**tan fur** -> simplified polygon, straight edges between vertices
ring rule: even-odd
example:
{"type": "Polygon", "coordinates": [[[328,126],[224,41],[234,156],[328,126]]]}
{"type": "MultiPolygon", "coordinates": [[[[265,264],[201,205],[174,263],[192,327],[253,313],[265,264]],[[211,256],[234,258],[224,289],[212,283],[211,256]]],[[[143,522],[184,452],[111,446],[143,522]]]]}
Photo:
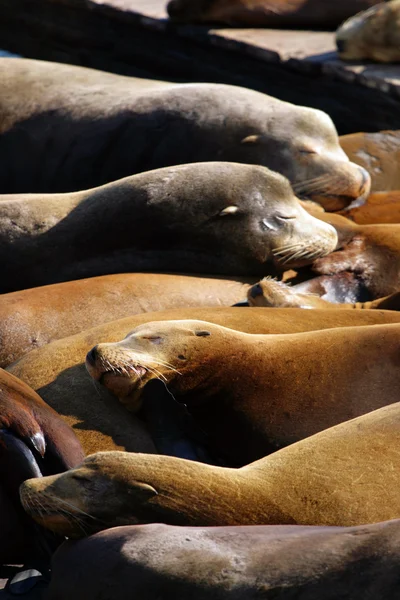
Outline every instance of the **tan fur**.
{"type": "Polygon", "coordinates": [[[56,340],[72,335],[100,324],[136,314],[181,307],[210,306],[230,306],[246,299],[248,285],[237,280],[147,273],[125,273],[72,281],[0,295],[0,366],[4,367],[12,363],[31,350],[56,340]]]}
{"type": "Polygon", "coordinates": [[[328,0],[172,0],[167,6],[170,17],[178,21],[191,22],[211,22],[224,23],[229,25],[253,27],[316,27],[320,28],[337,26],[345,19],[359,11],[376,4],[378,0],[352,0],[348,2],[341,1],[334,3],[328,0]]]}
{"type": "Polygon", "coordinates": [[[26,481],[21,488],[21,496],[25,508],[37,521],[50,528],[72,537],[81,537],[87,533],[120,525],[157,522],[169,524],[198,526],[274,524],[337,525],[349,526],[399,518],[400,512],[400,407],[397,403],[324,431],[238,470],[214,467],[171,457],[123,453],[101,453],[87,458],[81,466],[62,475],[26,481]],[[39,515],[38,507],[50,512],[39,515]],[[68,512],[80,520],[70,519],[68,512]]]}
{"type": "Polygon", "coordinates": [[[400,351],[400,325],[384,325],[372,327],[354,327],[281,335],[257,335],[240,332],[203,321],[181,320],[151,322],[141,325],[120,342],[98,344],[87,358],[86,365],[90,374],[132,411],[137,411],[141,406],[141,394],[150,380],[161,378],[176,400],[185,404],[201,430],[205,432],[215,455],[224,457],[228,465],[242,465],[336,424],[397,401],[400,373],[397,356],[400,351]]]}
{"type": "Polygon", "coordinates": [[[389,2],[383,2],[349,19],[339,27],[336,33],[339,55],[342,60],[370,60],[382,63],[400,62],[400,0],[393,0],[389,2]]]}
{"type": "Polygon", "coordinates": [[[132,415],[127,415],[126,410],[100,387],[96,387],[86,371],[84,364],[86,354],[97,343],[118,341],[139,325],[150,320],[183,319],[200,319],[251,333],[290,333],[356,325],[400,322],[400,314],[380,311],[344,311],[340,310],[306,311],[287,309],[268,309],[214,308],[185,309],[181,308],[149,314],[141,314],[99,326],[71,337],[56,341],[44,347],[34,350],[7,369],[27,383],[72,426],[86,453],[116,449],[143,452],[155,452],[154,445],[142,423],[132,415]]]}
{"type": "Polygon", "coordinates": [[[361,166],[367,170],[371,177],[371,192],[384,191],[400,190],[400,172],[398,168],[400,161],[400,131],[381,131],[374,133],[356,133],[339,137],[340,145],[351,161],[361,166]]]}
{"type": "Polygon", "coordinates": [[[400,223],[400,191],[393,191],[389,192],[375,192],[369,196],[366,203],[362,206],[353,208],[348,211],[343,211],[343,215],[360,225],[369,224],[393,224],[400,223]]]}

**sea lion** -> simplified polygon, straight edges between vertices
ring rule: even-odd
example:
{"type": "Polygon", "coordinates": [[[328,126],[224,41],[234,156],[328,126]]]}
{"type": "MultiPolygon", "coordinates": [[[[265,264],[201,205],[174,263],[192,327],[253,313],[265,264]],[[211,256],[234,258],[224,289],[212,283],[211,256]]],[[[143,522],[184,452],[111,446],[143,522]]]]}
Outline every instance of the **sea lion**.
{"type": "Polygon", "coordinates": [[[338,235],[338,240],[337,250],[328,256],[314,261],[311,270],[320,275],[334,275],[346,272],[354,273],[370,295],[370,299],[378,299],[396,293],[400,287],[400,224],[359,225],[342,216],[325,213],[318,213],[318,218],[334,226],[338,235]]]}
{"type": "Polygon", "coordinates": [[[0,189],[1,193],[70,192],[95,187],[136,173],[173,165],[207,161],[226,161],[264,165],[286,176],[302,195],[322,203],[327,210],[341,210],[355,201],[361,203],[367,198],[370,185],[369,173],[350,162],[339,144],[336,130],[329,116],[322,111],[293,105],[249,89],[219,84],[170,84],[148,89],[140,88],[128,78],[73,66],[29,60],[0,59],[0,79],[2,83],[2,94],[0,100],[0,189]]]}
{"type": "Polygon", "coordinates": [[[84,363],[87,352],[97,343],[118,341],[139,325],[151,320],[184,319],[200,319],[251,333],[289,333],[358,325],[370,325],[382,323],[400,323],[400,313],[385,311],[359,311],[325,310],[307,311],[288,309],[195,308],[187,309],[180,308],[149,314],[141,314],[102,325],[34,350],[6,369],[37,391],[45,401],[51,405],[74,430],[87,454],[103,450],[126,450],[134,452],[155,452],[155,446],[141,420],[130,414],[101,386],[96,387],[87,372],[84,363]]]}
{"type": "MultiPolygon", "coordinates": [[[[316,294],[311,293],[299,292],[297,288],[302,286],[290,286],[280,281],[274,280],[270,278],[266,278],[261,281],[250,288],[248,292],[248,306],[290,308],[319,309],[361,309],[400,310],[400,291],[389,296],[372,301],[365,302],[345,303],[334,303],[335,301],[325,299],[316,294]]],[[[331,280],[335,280],[338,276],[316,278],[316,279],[331,280]]]]}
{"type": "Polygon", "coordinates": [[[395,356],[399,349],[400,325],[378,325],[374,327],[354,327],[281,335],[248,334],[200,320],[149,322],[139,326],[120,342],[97,344],[87,355],[86,364],[89,374],[115,396],[131,411],[136,412],[142,407],[142,393],[153,379],[161,379],[176,401],[184,404],[201,430],[207,434],[210,449],[230,466],[241,466],[324,429],[396,401],[400,372],[395,356]]]}
{"type": "Polygon", "coordinates": [[[334,228],[312,217],[298,202],[286,178],[262,166],[217,162],[181,165],[139,174],[89,191],[55,195],[14,195],[1,197],[0,243],[3,277],[0,286],[1,292],[116,272],[139,271],[166,271],[250,275],[274,273],[284,268],[309,264],[318,256],[328,254],[336,247],[337,237],[334,228]]]}
{"type": "Polygon", "coordinates": [[[398,491],[400,480],[400,404],[396,403],[321,432],[240,469],[223,468],[166,456],[111,452],[102,452],[86,458],[80,466],[63,474],[25,481],[20,488],[21,500],[26,511],[39,523],[60,534],[75,538],[116,526],[159,522],[174,525],[206,526],[287,524],[352,526],[399,518],[400,502],[398,491]],[[64,509],[68,501],[68,512],[64,509]]]}
{"type": "Polygon", "coordinates": [[[34,533],[19,505],[18,488],[25,478],[58,473],[78,465],[84,458],[84,452],[73,431],[50,406],[45,403],[28,385],[13,375],[0,369],[0,506],[1,510],[0,529],[0,565],[5,562],[23,560],[32,552],[34,545],[34,533]]]}
{"type": "Polygon", "coordinates": [[[336,42],[340,58],[344,60],[370,60],[381,63],[400,62],[400,0],[392,0],[388,2],[383,2],[349,18],[339,27],[336,33],[336,42]]]}
{"type": "Polygon", "coordinates": [[[371,177],[371,192],[383,191],[400,190],[400,176],[398,166],[400,162],[400,131],[389,131],[391,130],[372,133],[358,133],[341,136],[339,140],[342,148],[351,161],[361,166],[367,170],[371,177]]]}
{"type": "Polygon", "coordinates": [[[169,598],[183,598],[189,595],[192,600],[203,600],[207,597],[229,600],[233,593],[236,600],[254,600],[261,597],[266,600],[297,598],[308,600],[339,597],[343,600],[362,600],[369,598],[392,600],[399,596],[400,584],[398,574],[400,531],[400,521],[396,519],[387,522],[348,528],[337,527],[271,526],[193,528],[158,524],[129,526],[110,529],[80,540],[67,542],[57,551],[52,560],[52,579],[46,596],[47,600],[119,600],[126,600],[126,589],[133,597],[148,600],[158,600],[161,594],[169,598]]]}
{"type": "Polygon", "coordinates": [[[337,27],[344,20],[362,10],[375,5],[378,0],[352,0],[346,3],[342,1],[333,3],[328,0],[171,0],[167,6],[168,13],[171,19],[180,22],[221,23],[234,26],[251,27],[313,28],[324,29],[337,27]]]}
{"type": "Polygon", "coordinates": [[[361,225],[365,224],[400,223],[400,191],[390,191],[388,192],[376,192],[370,195],[367,201],[363,206],[355,207],[349,211],[343,211],[343,215],[361,225]]]}
{"type": "Polygon", "coordinates": [[[52,341],[69,336],[97,325],[136,314],[171,308],[206,306],[230,306],[246,298],[249,285],[236,280],[147,273],[126,273],[91,278],[51,285],[0,295],[0,367],[6,367],[34,348],[40,347],[52,341]]]}

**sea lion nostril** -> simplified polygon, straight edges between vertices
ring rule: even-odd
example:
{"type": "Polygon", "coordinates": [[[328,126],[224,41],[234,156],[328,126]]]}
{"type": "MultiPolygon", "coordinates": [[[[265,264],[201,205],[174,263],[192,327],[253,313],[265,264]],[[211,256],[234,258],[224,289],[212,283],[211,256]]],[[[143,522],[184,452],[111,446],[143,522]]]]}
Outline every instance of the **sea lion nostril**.
{"type": "Polygon", "coordinates": [[[87,354],[86,357],[86,361],[91,365],[95,365],[97,356],[97,350],[98,346],[97,345],[91,349],[87,354]]]}
{"type": "Polygon", "coordinates": [[[341,53],[345,52],[345,48],[346,44],[344,40],[340,39],[336,39],[336,43],[337,47],[339,53],[341,53]]]}
{"type": "Polygon", "coordinates": [[[251,290],[250,294],[252,298],[254,298],[263,294],[263,291],[260,285],[261,284],[255,284],[251,289],[251,290]]]}

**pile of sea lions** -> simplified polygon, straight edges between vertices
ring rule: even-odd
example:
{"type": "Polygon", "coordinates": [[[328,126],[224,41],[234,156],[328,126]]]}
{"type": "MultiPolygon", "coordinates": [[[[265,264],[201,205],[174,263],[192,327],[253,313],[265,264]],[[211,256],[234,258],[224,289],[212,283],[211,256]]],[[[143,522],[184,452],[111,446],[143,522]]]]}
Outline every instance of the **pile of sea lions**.
{"type": "Polygon", "coordinates": [[[398,132],[338,137],[333,121],[322,111],[296,106],[248,89],[216,84],[180,84],[136,79],[73,66],[25,59],[2,58],[0,102],[0,239],[2,274],[0,292],[0,564],[24,565],[8,571],[7,594],[47,600],[90,599],[230,598],[372,599],[392,600],[400,593],[398,535],[400,513],[400,405],[396,390],[400,382],[400,213],[395,210],[392,156],[398,132]]]}

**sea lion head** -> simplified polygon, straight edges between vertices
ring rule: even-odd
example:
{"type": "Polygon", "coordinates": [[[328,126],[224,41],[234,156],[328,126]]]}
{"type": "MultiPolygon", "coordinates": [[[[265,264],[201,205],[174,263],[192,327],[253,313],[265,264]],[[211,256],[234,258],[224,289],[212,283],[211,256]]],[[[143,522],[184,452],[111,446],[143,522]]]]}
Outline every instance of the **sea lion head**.
{"type": "Polygon", "coordinates": [[[338,29],[336,33],[336,42],[340,58],[344,60],[359,60],[370,59],[380,62],[387,62],[398,61],[400,56],[399,49],[400,37],[399,32],[400,10],[400,0],[393,0],[389,2],[379,4],[359,13],[345,21],[338,29]]]}
{"type": "MultiPolygon", "coordinates": [[[[218,252],[220,247],[215,245],[223,239],[227,262],[231,261],[232,272],[254,272],[255,262],[262,273],[267,262],[279,271],[312,263],[315,258],[328,254],[337,247],[337,235],[334,228],[309,214],[300,204],[286,178],[264,166],[221,162],[209,162],[205,171],[204,163],[178,166],[161,170],[158,181],[151,180],[147,185],[148,205],[157,204],[157,217],[163,224],[157,237],[157,244],[165,243],[165,251],[169,248],[170,238],[164,236],[173,235],[175,241],[179,240],[186,253],[190,253],[193,241],[193,231],[196,230],[196,245],[202,244],[211,261],[215,261],[211,250],[218,252]],[[175,201],[163,203],[162,198],[171,198],[175,201]]],[[[190,259],[195,265],[196,255],[190,259]]]]}
{"type": "Polygon", "coordinates": [[[288,178],[296,195],[300,198],[317,202],[327,211],[332,212],[353,208],[364,203],[370,193],[371,181],[369,173],[362,167],[350,161],[340,145],[336,129],[330,117],[322,111],[305,107],[288,105],[285,110],[283,102],[277,111],[275,117],[266,117],[268,124],[264,131],[256,132],[242,139],[243,151],[243,161],[264,164],[284,175],[288,178]]]}
{"type": "Polygon", "coordinates": [[[238,333],[230,329],[203,321],[184,320],[152,322],[138,326],[120,342],[98,344],[88,354],[86,360],[87,370],[94,380],[102,384],[130,410],[137,411],[141,408],[141,397],[145,386],[153,379],[161,379],[171,393],[177,392],[181,396],[194,389],[199,389],[207,378],[207,372],[215,370],[215,355],[230,343],[238,333]],[[206,370],[205,365],[211,365],[206,370]]]}
{"type": "Polygon", "coordinates": [[[259,307],[298,308],[308,309],[315,308],[313,304],[321,299],[309,294],[299,294],[288,285],[281,281],[267,277],[251,287],[248,291],[248,302],[250,306],[259,307]]]}
{"type": "Polygon", "coordinates": [[[20,487],[20,498],[25,511],[40,524],[57,533],[73,538],[82,537],[109,527],[146,522],[140,518],[143,506],[157,495],[157,490],[145,481],[145,474],[140,471],[147,470],[150,478],[152,469],[140,469],[140,458],[147,455],[136,454],[138,465],[137,474],[130,453],[113,451],[97,453],[86,458],[81,465],[62,474],[26,480],[20,487]],[[135,520],[135,510],[139,516],[135,520]]]}

